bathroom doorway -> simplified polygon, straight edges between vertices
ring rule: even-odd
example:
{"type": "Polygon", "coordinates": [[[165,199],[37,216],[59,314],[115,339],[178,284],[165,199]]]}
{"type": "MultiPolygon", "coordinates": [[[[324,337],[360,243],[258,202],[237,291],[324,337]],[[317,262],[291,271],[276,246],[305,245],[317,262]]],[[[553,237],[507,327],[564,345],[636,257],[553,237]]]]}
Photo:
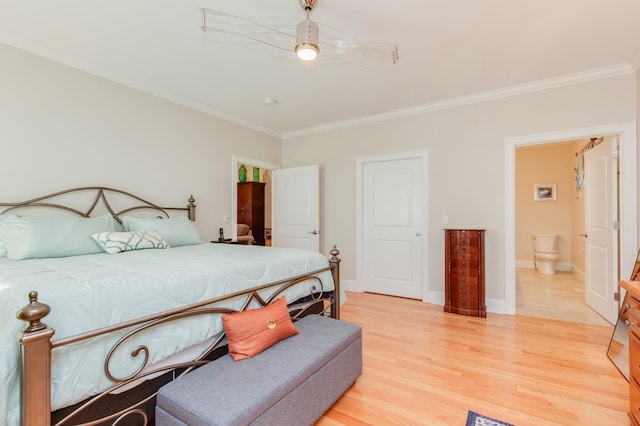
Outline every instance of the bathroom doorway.
{"type": "Polygon", "coordinates": [[[577,154],[589,140],[579,139],[517,147],[515,157],[516,183],[516,218],[516,313],[561,319],[573,318],[577,321],[599,317],[585,304],[585,269],[584,238],[580,236],[585,229],[585,199],[576,187],[577,154]],[[544,256],[536,255],[536,244],[541,240],[549,240],[548,247],[538,247],[545,250],[544,256]],[[536,234],[547,238],[535,238],[536,234]],[[546,260],[542,257],[548,257],[554,260],[546,260]]]}
{"type": "MultiPolygon", "coordinates": [[[[559,234],[558,251],[563,254],[556,263],[558,274],[551,276],[536,273],[531,276],[535,279],[550,280],[564,276],[579,278],[576,293],[582,293],[584,278],[584,241],[580,235],[584,230],[584,213],[575,213],[583,199],[576,191],[575,172],[575,154],[591,137],[604,136],[617,136],[620,142],[620,202],[619,207],[621,228],[618,255],[621,273],[616,276],[615,285],[619,276],[624,277],[624,272],[634,260],[637,249],[637,214],[636,197],[637,179],[635,132],[635,122],[617,125],[527,136],[507,139],[507,214],[505,271],[506,281],[506,302],[512,313],[521,313],[516,305],[520,305],[517,292],[516,278],[522,279],[522,272],[532,272],[534,266],[532,232],[550,232],[542,229],[523,229],[523,215],[538,215],[542,219],[554,218],[565,222],[564,228],[551,231],[559,234]],[[537,182],[536,179],[544,179],[545,175],[538,174],[522,188],[517,188],[516,177],[528,163],[517,162],[516,158],[522,153],[521,148],[529,149],[544,148],[546,144],[548,149],[542,156],[542,161],[537,164],[536,169],[555,181],[550,180],[537,182]],[[544,201],[534,202],[534,184],[556,184],[555,201],[546,202],[545,213],[539,211],[545,206],[544,201]],[[563,173],[552,175],[558,167],[565,169],[563,173]],[[524,196],[528,204],[521,204],[524,196]]],[[[536,296],[543,299],[537,303],[547,303],[551,312],[564,311],[563,302],[552,296],[545,302],[543,297],[546,292],[542,287],[535,291],[536,296]]],[[[569,320],[575,320],[569,312],[569,320]]],[[[579,294],[583,302],[585,295],[579,294]]],[[[538,227],[546,225],[538,223],[538,227]]]]}

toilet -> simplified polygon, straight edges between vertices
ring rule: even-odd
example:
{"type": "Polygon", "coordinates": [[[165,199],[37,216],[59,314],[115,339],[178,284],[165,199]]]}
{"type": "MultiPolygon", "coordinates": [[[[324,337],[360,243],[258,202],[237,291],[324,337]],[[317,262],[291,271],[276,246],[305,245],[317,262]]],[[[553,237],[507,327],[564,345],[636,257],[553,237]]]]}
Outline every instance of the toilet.
{"type": "Polygon", "coordinates": [[[547,234],[541,233],[533,235],[534,243],[534,262],[537,270],[542,274],[551,275],[555,274],[555,264],[559,256],[557,250],[557,234],[547,234]]]}

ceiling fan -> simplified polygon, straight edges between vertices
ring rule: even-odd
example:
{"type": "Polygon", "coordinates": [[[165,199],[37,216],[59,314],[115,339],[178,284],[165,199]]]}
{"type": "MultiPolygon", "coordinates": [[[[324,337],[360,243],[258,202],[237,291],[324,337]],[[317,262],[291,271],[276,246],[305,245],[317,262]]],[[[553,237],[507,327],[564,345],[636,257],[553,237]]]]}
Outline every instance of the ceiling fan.
{"type": "Polygon", "coordinates": [[[258,43],[278,49],[296,53],[297,57],[304,61],[312,61],[316,59],[322,50],[322,56],[350,55],[393,64],[397,64],[400,58],[398,51],[398,45],[390,43],[357,41],[343,32],[324,24],[321,32],[318,24],[310,19],[311,12],[319,0],[298,0],[305,14],[305,19],[299,22],[294,30],[289,18],[263,18],[255,20],[241,17],[222,11],[204,8],[200,8],[201,16],[201,30],[232,38],[230,42],[235,38],[258,43]]]}

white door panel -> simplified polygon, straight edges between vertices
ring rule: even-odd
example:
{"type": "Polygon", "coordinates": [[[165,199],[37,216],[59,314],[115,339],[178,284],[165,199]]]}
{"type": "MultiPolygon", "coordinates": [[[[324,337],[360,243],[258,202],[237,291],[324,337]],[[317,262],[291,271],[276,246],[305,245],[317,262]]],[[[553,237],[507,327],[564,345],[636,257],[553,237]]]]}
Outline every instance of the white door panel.
{"type": "Polygon", "coordinates": [[[274,170],[273,175],[274,198],[273,227],[273,246],[282,247],[303,248],[319,252],[319,166],[311,166],[274,170]]]}
{"type": "Polygon", "coordinates": [[[613,324],[617,317],[618,304],[614,299],[614,294],[617,288],[618,276],[617,260],[618,256],[618,233],[614,228],[614,223],[617,219],[617,161],[613,157],[615,139],[607,138],[597,146],[585,152],[584,156],[585,166],[585,216],[586,237],[585,248],[585,295],[587,305],[613,324]]]}
{"type": "Polygon", "coordinates": [[[422,214],[423,192],[423,179],[422,160],[418,158],[409,158],[367,163],[363,164],[363,191],[364,287],[366,291],[418,299],[422,299],[422,243],[421,239],[423,218],[422,214]]]}

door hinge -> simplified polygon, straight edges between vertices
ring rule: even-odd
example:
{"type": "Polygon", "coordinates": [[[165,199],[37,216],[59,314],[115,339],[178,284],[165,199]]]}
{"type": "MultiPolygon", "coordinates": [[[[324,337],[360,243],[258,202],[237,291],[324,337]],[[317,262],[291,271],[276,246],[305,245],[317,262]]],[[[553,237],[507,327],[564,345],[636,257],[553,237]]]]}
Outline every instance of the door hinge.
{"type": "Polygon", "coordinates": [[[618,150],[614,150],[613,153],[613,159],[617,159],[616,160],[620,159],[620,151],[618,150]]]}
{"type": "Polygon", "coordinates": [[[618,221],[614,221],[613,225],[613,229],[615,230],[619,230],[620,228],[620,222],[618,221]]]}
{"type": "Polygon", "coordinates": [[[620,301],[620,294],[619,292],[615,292],[613,296],[614,296],[614,301],[620,301]]]}

